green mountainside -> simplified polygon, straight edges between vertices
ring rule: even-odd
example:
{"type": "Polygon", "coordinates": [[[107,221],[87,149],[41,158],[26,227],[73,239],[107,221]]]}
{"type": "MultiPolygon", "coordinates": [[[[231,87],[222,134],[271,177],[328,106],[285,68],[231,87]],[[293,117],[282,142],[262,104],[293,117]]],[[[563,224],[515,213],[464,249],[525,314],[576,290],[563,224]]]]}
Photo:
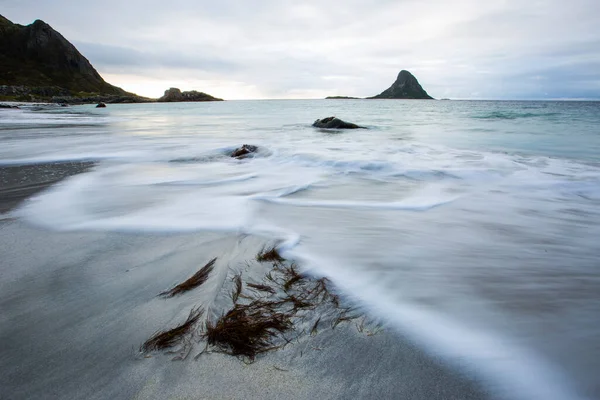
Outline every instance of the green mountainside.
{"type": "Polygon", "coordinates": [[[114,96],[121,97],[121,101],[143,99],[120,88],[107,83],[99,74],[90,63],[72,44],[45,22],[38,20],[27,26],[15,24],[0,15],[0,97],[7,99],[13,97],[18,100],[39,99],[48,99],[54,97],[99,97],[114,96]]]}

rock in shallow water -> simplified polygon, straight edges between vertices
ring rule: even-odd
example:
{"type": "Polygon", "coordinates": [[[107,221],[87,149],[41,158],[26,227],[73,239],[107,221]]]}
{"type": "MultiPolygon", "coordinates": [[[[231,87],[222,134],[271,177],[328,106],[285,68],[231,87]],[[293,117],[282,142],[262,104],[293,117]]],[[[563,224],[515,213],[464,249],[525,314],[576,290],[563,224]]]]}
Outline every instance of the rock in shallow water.
{"type": "Polygon", "coordinates": [[[334,117],[329,117],[322,119],[318,119],[313,123],[312,127],[331,129],[366,129],[366,127],[359,126],[353,123],[346,122],[338,118],[334,117]]]}
{"type": "Polygon", "coordinates": [[[101,102],[97,104],[96,108],[106,108],[106,104],[102,102],[101,102]]]}
{"type": "Polygon", "coordinates": [[[236,149],[231,153],[231,157],[241,159],[239,158],[244,158],[249,154],[254,153],[258,150],[258,146],[244,144],[242,147],[236,149]]]}

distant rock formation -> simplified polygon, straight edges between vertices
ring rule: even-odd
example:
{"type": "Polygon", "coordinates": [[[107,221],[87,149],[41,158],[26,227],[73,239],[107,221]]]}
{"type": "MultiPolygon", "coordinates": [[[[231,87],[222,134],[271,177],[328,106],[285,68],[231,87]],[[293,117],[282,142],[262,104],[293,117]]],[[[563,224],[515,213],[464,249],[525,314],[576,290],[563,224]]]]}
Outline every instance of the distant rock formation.
{"type": "Polygon", "coordinates": [[[213,97],[211,95],[193,90],[194,91],[187,91],[181,92],[181,90],[177,88],[171,88],[166,90],[163,96],[156,101],[161,102],[192,102],[215,101],[223,101],[222,99],[213,97]]]}
{"type": "Polygon", "coordinates": [[[318,119],[313,123],[313,127],[329,129],[366,129],[368,128],[357,125],[353,123],[346,122],[338,118],[334,117],[329,117],[322,119],[318,119]]]}
{"type": "Polygon", "coordinates": [[[104,81],[103,79],[89,62],[72,44],[45,22],[38,20],[27,26],[15,24],[0,15],[0,99],[22,101],[54,101],[54,97],[61,97],[62,102],[71,102],[85,98],[95,98],[93,102],[114,100],[121,102],[148,101],[104,81]]]}
{"type": "Polygon", "coordinates": [[[344,96],[329,96],[325,98],[328,99],[360,99],[356,97],[344,96]]]}
{"type": "Polygon", "coordinates": [[[378,95],[369,98],[371,99],[433,99],[422,87],[414,76],[409,71],[403,70],[399,74],[396,81],[392,85],[392,86],[378,95]]]}

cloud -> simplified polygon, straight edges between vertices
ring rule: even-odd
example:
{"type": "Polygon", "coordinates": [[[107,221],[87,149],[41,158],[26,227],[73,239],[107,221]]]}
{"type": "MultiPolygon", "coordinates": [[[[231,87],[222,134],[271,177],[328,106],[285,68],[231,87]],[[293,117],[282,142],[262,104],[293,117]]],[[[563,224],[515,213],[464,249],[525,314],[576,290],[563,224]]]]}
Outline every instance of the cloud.
{"type": "Polygon", "coordinates": [[[94,43],[87,43],[73,42],[82,54],[83,54],[96,66],[111,68],[146,70],[158,68],[192,69],[203,71],[220,71],[228,73],[233,71],[238,67],[235,63],[224,60],[217,56],[204,55],[197,52],[190,52],[186,53],[178,51],[172,51],[168,49],[162,49],[158,51],[142,51],[132,48],[106,45],[94,43]]]}
{"type": "Polygon", "coordinates": [[[74,43],[111,82],[145,95],[159,96],[169,83],[203,85],[219,94],[220,88],[236,98],[283,98],[332,95],[370,96],[380,92],[392,83],[400,69],[411,70],[429,93],[436,97],[469,98],[495,98],[600,97],[599,82],[600,31],[596,28],[600,12],[595,0],[547,0],[482,2],[478,0],[334,0],[326,1],[259,0],[251,2],[240,0],[207,1],[203,0],[141,0],[92,2],[19,0],[0,0],[5,16],[20,23],[29,23],[36,18],[44,19],[74,43]]]}

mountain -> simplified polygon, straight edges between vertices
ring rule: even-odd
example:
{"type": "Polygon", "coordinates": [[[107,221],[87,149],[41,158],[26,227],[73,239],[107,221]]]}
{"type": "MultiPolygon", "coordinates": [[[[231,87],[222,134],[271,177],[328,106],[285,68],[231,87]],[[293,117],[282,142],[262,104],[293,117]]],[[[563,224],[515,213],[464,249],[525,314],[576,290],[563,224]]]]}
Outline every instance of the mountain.
{"type": "Polygon", "coordinates": [[[422,87],[414,76],[408,71],[402,70],[399,74],[396,80],[391,87],[384,91],[380,94],[369,98],[371,99],[433,99],[422,87]]]}
{"type": "Polygon", "coordinates": [[[15,24],[0,15],[0,95],[7,97],[13,94],[15,98],[21,97],[33,99],[45,99],[58,96],[68,97],[119,96],[123,102],[124,98],[144,100],[138,97],[106,82],[83,55],[66,39],[45,22],[38,20],[27,26],[15,24]]]}

